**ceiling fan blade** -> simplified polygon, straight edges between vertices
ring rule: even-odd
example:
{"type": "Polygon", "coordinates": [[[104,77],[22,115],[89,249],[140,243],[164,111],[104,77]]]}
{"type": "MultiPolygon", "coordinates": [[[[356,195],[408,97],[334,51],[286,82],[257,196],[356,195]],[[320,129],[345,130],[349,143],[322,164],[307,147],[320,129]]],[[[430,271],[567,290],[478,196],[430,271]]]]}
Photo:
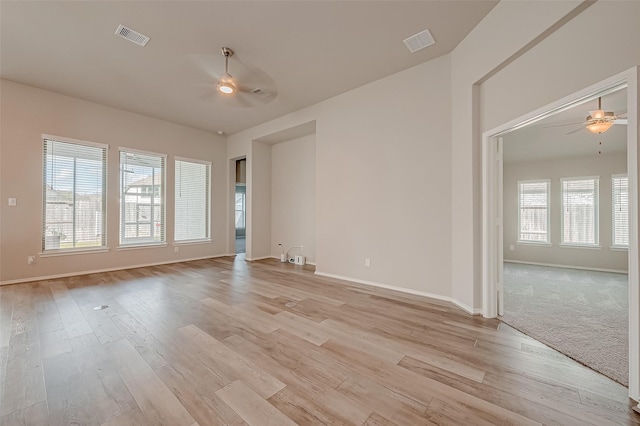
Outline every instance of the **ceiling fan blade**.
{"type": "Polygon", "coordinates": [[[580,127],[576,129],[567,133],[564,134],[567,135],[568,135],[576,133],[584,129],[584,127],[580,127]]]}
{"type": "Polygon", "coordinates": [[[622,124],[627,125],[628,123],[628,119],[626,118],[619,118],[613,121],[614,124],[622,124]]]}
{"type": "Polygon", "coordinates": [[[568,123],[558,124],[554,125],[542,126],[542,128],[550,128],[566,126],[573,125],[585,125],[588,123],[584,122],[576,122],[572,123],[568,123]]]}

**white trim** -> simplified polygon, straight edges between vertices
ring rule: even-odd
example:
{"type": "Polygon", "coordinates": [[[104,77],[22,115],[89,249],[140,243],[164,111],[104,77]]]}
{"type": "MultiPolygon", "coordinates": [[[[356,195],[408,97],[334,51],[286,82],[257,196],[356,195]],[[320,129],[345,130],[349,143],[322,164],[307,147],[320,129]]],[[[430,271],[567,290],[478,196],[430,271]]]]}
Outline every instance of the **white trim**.
{"type": "Polygon", "coordinates": [[[515,260],[509,260],[505,259],[504,262],[507,263],[522,264],[538,266],[552,267],[568,269],[586,270],[590,271],[603,272],[626,274],[629,272],[626,270],[620,270],[600,268],[589,267],[585,267],[569,265],[555,264],[535,262],[515,260]]]}
{"type": "MultiPolygon", "coordinates": [[[[259,256],[261,257],[247,258],[245,256],[245,260],[248,261],[255,261],[267,259],[269,259],[273,256],[259,256]]],[[[246,256],[246,251],[245,254],[246,256]]]]}
{"type": "Polygon", "coordinates": [[[189,158],[177,156],[173,156],[174,162],[176,161],[191,162],[206,165],[212,166],[212,162],[207,160],[202,160],[189,158]]]}
{"type": "Polygon", "coordinates": [[[449,297],[400,287],[380,283],[371,281],[353,278],[316,271],[315,274],[324,277],[338,279],[344,281],[391,290],[413,295],[449,302],[457,306],[466,312],[473,315],[479,314],[481,313],[479,309],[475,310],[460,302],[449,297]]]}
{"type": "Polygon", "coordinates": [[[133,153],[143,154],[155,156],[162,157],[165,159],[165,164],[167,159],[167,154],[150,151],[141,150],[133,148],[128,148],[123,146],[119,146],[118,148],[118,152],[122,152],[133,153]]]}
{"type": "Polygon", "coordinates": [[[208,244],[213,243],[212,239],[208,238],[209,239],[186,240],[182,240],[174,241],[171,246],[185,246],[189,245],[208,244]]]}
{"type": "Polygon", "coordinates": [[[601,250],[602,246],[597,244],[593,245],[583,244],[559,243],[558,247],[565,248],[587,249],[596,250],[601,250]]]}
{"type": "Polygon", "coordinates": [[[79,249],[61,249],[59,250],[51,249],[45,252],[38,253],[38,256],[42,258],[62,256],[75,255],[91,254],[98,253],[105,253],[110,251],[110,247],[97,247],[94,249],[87,248],[79,249]]]}
{"type": "Polygon", "coordinates": [[[534,246],[551,247],[554,245],[553,244],[549,242],[542,242],[524,241],[516,241],[515,243],[516,245],[527,246],[534,246]]]}
{"type": "Polygon", "coordinates": [[[42,140],[49,140],[57,142],[64,142],[74,144],[90,146],[104,149],[109,150],[109,145],[95,142],[76,139],[46,134],[42,134],[42,140]]]}
{"type": "Polygon", "coordinates": [[[117,271],[148,267],[194,261],[199,260],[212,259],[230,256],[225,254],[226,255],[221,255],[207,256],[191,258],[150,263],[127,266],[85,271],[79,271],[67,273],[19,279],[14,280],[0,281],[0,286],[4,285],[17,284],[21,283],[56,279],[76,276],[80,276],[99,273],[117,271]]]}
{"type": "Polygon", "coordinates": [[[165,241],[160,243],[136,244],[124,245],[119,246],[115,249],[119,251],[130,250],[140,249],[153,248],[158,248],[167,247],[168,245],[165,241]]]}

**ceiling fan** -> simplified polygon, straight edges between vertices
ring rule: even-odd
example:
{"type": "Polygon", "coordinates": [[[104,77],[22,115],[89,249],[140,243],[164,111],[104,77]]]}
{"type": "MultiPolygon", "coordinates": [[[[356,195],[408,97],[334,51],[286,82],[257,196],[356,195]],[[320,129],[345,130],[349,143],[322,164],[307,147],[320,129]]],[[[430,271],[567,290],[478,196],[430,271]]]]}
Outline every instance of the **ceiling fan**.
{"type": "Polygon", "coordinates": [[[618,115],[610,111],[604,111],[602,108],[602,104],[601,97],[598,97],[598,110],[591,110],[583,123],[573,123],[576,124],[581,124],[582,126],[570,132],[566,133],[568,135],[581,131],[585,128],[595,134],[600,134],[606,132],[613,124],[627,124],[626,113],[618,115]]]}
{"type": "Polygon", "coordinates": [[[222,47],[221,51],[225,61],[224,73],[217,79],[215,87],[217,97],[222,102],[230,106],[245,107],[252,107],[266,104],[274,100],[277,95],[277,88],[273,79],[264,72],[252,66],[237,59],[233,63],[233,75],[229,71],[229,59],[234,56],[235,52],[229,47],[222,47]]]}

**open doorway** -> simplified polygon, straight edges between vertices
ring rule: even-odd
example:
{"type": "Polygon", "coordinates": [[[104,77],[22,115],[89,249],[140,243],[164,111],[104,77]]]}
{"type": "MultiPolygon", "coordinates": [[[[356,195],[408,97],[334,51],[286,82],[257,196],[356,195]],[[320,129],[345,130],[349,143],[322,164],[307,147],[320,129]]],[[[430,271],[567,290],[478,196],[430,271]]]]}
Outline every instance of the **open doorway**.
{"type": "Polygon", "coordinates": [[[628,212],[626,87],[620,86],[595,94],[596,98],[502,135],[503,161],[503,306],[501,320],[511,326],[624,385],[628,385],[628,235],[628,212]],[[599,114],[603,107],[609,118],[591,132],[586,126],[597,122],[584,117],[599,114]]]}
{"type": "Polygon", "coordinates": [[[235,228],[235,254],[246,253],[246,159],[240,159],[235,161],[236,178],[235,181],[235,214],[234,218],[235,228]]]}
{"type": "MultiPolygon", "coordinates": [[[[483,276],[483,316],[494,317],[504,313],[504,278],[502,266],[505,246],[504,239],[506,223],[503,193],[504,182],[503,169],[504,138],[508,133],[552,116],[575,106],[596,102],[599,97],[623,87],[627,87],[627,106],[626,111],[628,119],[626,130],[628,193],[628,288],[627,292],[628,298],[629,380],[629,396],[636,401],[640,398],[640,315],[640,293],[638,287],[638,131],[637,123],[638,113],[638,70],[634,68],[583,90],[524,116],[484,133],[483,138],[483,276]]],[[[558,180],[558,189],[560,196],[556,203],[566,209],[563,190],[570,202],[573,196],[566,192],[577,187],[570,180],[566,182],[558,180]]],[[[613,185],[613,176],[608,176],[609,184],[613,185]]],[[[613,243],[601,241],[609,247],[613,243]]],[[[588,177],[567,175],[563,177],[588,177]]]]}

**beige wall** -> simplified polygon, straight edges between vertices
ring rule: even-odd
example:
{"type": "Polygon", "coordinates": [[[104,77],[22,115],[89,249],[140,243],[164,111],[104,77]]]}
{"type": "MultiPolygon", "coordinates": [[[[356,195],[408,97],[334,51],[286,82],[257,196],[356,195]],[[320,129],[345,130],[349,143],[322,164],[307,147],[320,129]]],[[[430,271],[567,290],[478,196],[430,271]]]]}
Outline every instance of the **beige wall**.
{"type": "Polygon", "coordinates": [[[257,152],[251,152],[250,141],[312,121],[316,119],[316,260],[318,273],[400,288],[405,290],[449,298],[451,294],[450,220],[451,214],[450,159],[450,58],[446,56],[353,90],[313,106],[228,137],[228,152],[233,156],[245,155],[254,159],[257,152]],[[365,258],[371,259],[371,267],[365,267],[365,258]]]}
{"type": "MultiPolygon", "coordinates": [[[[272,192],[271,255],[279,258],[281,251],[277,243],[282,243],[285,251],[293,246],[302,245],[304,249],[302,254],[306,257],[306,262],[315,263],[316,229],[316,195],[315,134],[272,145],[272,192]]],[[[299,249],[291,250],[291,255],[301,254],[299,249]]]]}
{"type": "MultiPolygon", "coordinates": [[[[612,250],[611,216],[612,212],[611,174],[626,174],[626,154],[595,155],[591,156],[540,161],[527,161],[504,164],[504,259],[518,261],[620,271],[626,271],[628,266],[628,251],[612,250]],[[561,237],[562,196],[560,178],[583,176],[599,176],[599,235],[600,249],[565,247],[560,247],[561,237]],[[536,180],[538,179],[550,179],[550,232],[551,246],[528,244],[518,244],[518,180],[536,180]],[[512,244],[515,250],[509,249],[512,244]]],[[[509,143],[505,137],[505,147],[509,143]]]]}
{"type": "Polygon", "coordinates": [[[1,85],[1,147],[0,205],[2,222],[0,226],[0,278],[2,282],[158,263],[226,254],[227,184],[226,148],[224,138],[210,133],[62,95],[2,80],[1,85]],[[81,254],[70,256],[38,257],[35,265],[27,265],[27,256],[41,253],[42,193],[42,134],[108,144],[107,221],[107,242],[110,249],[107,253],[81,254]],[[167,167],[166,184],[167,194],[166,213],[168,246],[157,248],[118,250],[119,186],[118,146],[158,153],[167,154],[167,167]],[[175,156],[212,161],[212,232],[213,242],[204,244],[182,245],[176,254],[172,245],[174,208],[172,197],[174,182],[173,162],[175,156]],[[17,197],[17,207],[7,207],[7,197],[17,197]]]}

